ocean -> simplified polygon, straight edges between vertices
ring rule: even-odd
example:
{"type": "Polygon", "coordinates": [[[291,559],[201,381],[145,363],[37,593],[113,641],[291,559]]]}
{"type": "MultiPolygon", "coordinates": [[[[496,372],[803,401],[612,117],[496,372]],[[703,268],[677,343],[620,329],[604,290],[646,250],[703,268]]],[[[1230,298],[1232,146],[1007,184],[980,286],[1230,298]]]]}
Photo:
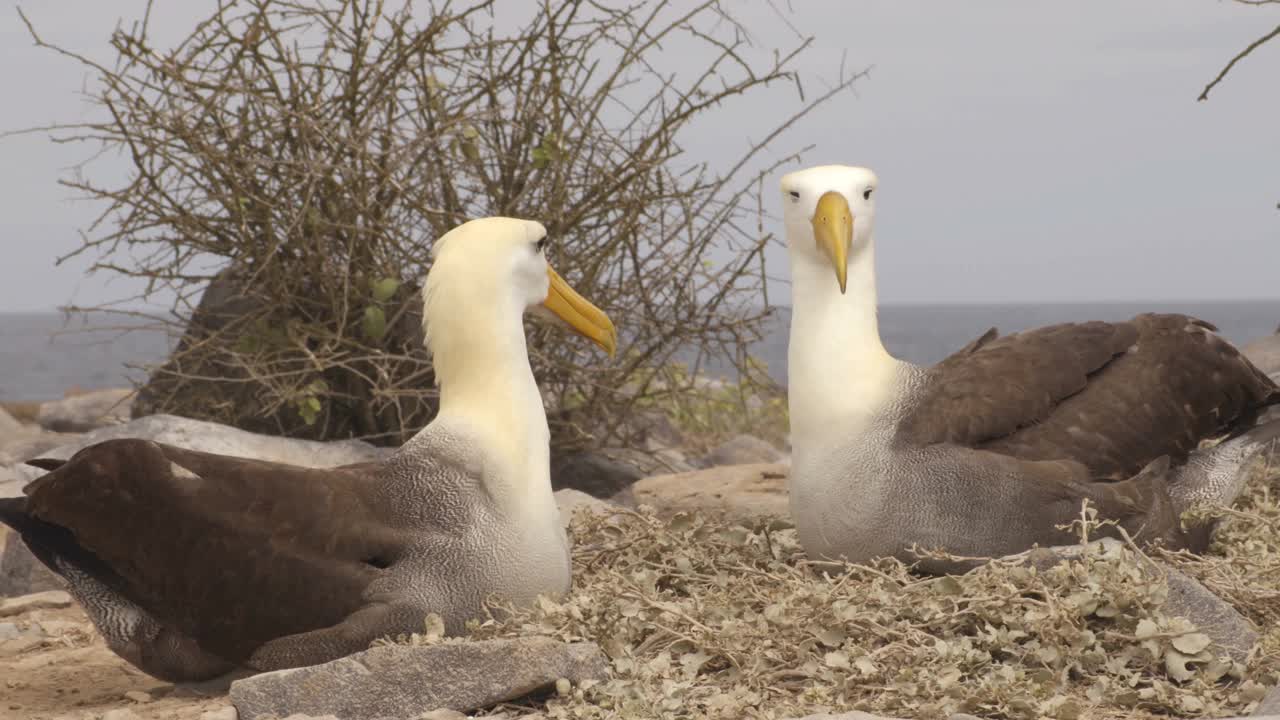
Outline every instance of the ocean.
{"type": "MultiPolygon", "coordinates": [[[[886,346],[894,356],[917,363],[934,363],[994,326],[1006,333],[1059,322],[1089,320],[1121,320],[1146,311],[1187,313],[1216,324],[1227,338],[1238,345],[1275,332],[1280,321],[1280,300],[1256,301],[1145,301],[1079,304],[1021,304],[886,305],[880,308],[880,330],[886,346]]],[[[136,329],[122,334],[118,322],[76,316],[69,319],[60,313],[0,314],[0,401],[24,401],[60,398],[70,389],[85,390],[124,386],[145,375],[135,367],[163,360],[173,341],[163,332],[136,329]]],[[[749,351],[766,364],[772,377],[785,384],[789,308],[779,307],[770,321],[764,338],[749,351]]],[[[727,363],[710,363],[705,369],[713,374],[728,374],[727,363]]],[[[626,317],[615,317],[622,324],[626,317]]]]}

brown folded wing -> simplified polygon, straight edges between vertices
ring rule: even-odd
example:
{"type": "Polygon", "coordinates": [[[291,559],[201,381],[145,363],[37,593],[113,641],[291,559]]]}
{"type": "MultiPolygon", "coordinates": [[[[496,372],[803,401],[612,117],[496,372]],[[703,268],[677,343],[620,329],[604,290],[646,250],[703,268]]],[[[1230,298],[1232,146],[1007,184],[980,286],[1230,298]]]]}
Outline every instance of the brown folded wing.
{"type": "Polygon", "coordinates": [[[379,467],[375,465],[312,469],[190,451],[140,440],[118,440],[86,448],[61,467],[27,486],[29,513],[37,518],[70,530],[80,546],[97,557],[117,576],[109,583],[160,620],[197,641],[203,649],[235,662],[245,659],[258,646],[272,638],[336,624],[363,604],[363,593],[380,568],[394,562],[401,548],[395,533],[378,521],[370,507],[379,467]]]}
{"type": "Polygon", "coordinates": [[[995,451],[1030,460],[1070,459],[1084,464],[1095,478],[1127,479],[1161,455],[1181,459],[1204,439],[1222,435],[1251,423],[1258,408],[1280,401],[1278,387],[1203,321],[1177,314],[1143,314],[1123,323],[1093,322],[1056,325],[997,338],[993,331],[933,367],[928,388],[918,404],[899,424],[897,440],[910,444],[952,443],[995,451]]]}

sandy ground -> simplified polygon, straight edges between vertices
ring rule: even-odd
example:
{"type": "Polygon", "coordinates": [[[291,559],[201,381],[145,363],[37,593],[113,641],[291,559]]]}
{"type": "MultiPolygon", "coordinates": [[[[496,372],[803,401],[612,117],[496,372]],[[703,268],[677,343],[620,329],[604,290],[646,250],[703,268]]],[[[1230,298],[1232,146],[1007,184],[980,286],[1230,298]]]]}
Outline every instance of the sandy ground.
{"type": "Polygon", "coordinates": [[[0,720],[98,720],[112,709],[127,708],[143,719],[200,720],[203,713],[231,705],[225,695],[205,695],[148,677],[111,653],[77,605],[62,609],[35,610],[0,619],[0,623],[14,622],[22,631],[37,626],[48,635],[38,640],[25,639],[0,641],[0,720]]]}

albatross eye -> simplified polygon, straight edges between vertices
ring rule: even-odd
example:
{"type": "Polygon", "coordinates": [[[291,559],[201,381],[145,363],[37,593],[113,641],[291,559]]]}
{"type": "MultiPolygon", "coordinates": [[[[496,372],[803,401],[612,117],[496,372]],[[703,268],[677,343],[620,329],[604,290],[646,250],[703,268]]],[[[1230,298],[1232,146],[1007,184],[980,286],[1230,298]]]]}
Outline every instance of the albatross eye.
{"type": "Polygon", "coordinates": [[[544,252],[547,241],[547,237],[545,236],[535,243],[535,248],[536,252],[540,253],[544,252]]]}
{"type": "Polygon", "coordinates": [[[866,188],[863,193],[864,200],[869,200],[873,192],[874,188],[866,188]]]}
{"type": "Polygon", "coordinates": [[[796,191],[790,191],[789,194],[793,201],[798,201],[800,198],[800,192],[796,191]]]}

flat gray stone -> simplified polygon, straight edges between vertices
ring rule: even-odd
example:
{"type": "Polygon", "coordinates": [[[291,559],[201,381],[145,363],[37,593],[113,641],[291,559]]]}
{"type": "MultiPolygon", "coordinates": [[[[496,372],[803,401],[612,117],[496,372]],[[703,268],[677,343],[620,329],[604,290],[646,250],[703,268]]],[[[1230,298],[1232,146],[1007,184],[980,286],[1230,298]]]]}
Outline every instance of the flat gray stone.
{"type": "Polygon", "coordinates": [[[285,717],[292,713],[333,714],[345,720],[379,720],[383,718],[411,718],[432,710],[446,709],[467,712],[518,698],[554,685],[561,677],[577,684],[588,679],[602,680],[608,677],[609,665],[604,653],[593,643],[566,644],[546,637],[527,637],[518,639],[471,642],[450,642],[423,646],[395,645],[378,647],[320,665],[261,674],[233,682],[229,694],[242,720],[261,720],[271,716],[285,717]]]}
{"type": "MultiPolygon", "coordinates": [[[[77,440],[40,453],[42,458],[67,459],[83,448],[109,439],[132,438],[144,439],[198,451],[236,456],[308,467],[329,467],[383,459],[395,451],[390,448],[380,448],[358,440],[344,440],[323,442],[280,437],[249,432],[216,423],[169,415],[151,415],[123,424],[99,429],[80,436],[77,440]]],[[[9,468],[24,484],[44,474],[44,470],[16,463],[9,468]]]]}
{"type": "MultiPolygon", "coordinates": [[[[1250,621],[1198,581],[1176,569],[1159,562],[1152,561],[1158,571],[1165,574],[1168,590],[1167,599],[1161,610],[1168,616],[1180,616],[1186,618],[1213,641],[1215,650],[1226,654],[1235,661],[1244,662],[1260,636],[1250,621]]],[[[1083,549],[1077,545],[1035,549],[1023,554],[1032,565],[1042,570],[1057,564],[1065,559],[1077,557],[1083,549]]],[[[1092,544],[1106,554],[1122,552],[1123,544],[1113,538],[1104,538],[1092,544]]]]}
{"type": "Polygon", "coordinates": [[[644,478],[633,485],[632,490],[637,503],[650,505],[663,514],[696,510],[741,521],[750,521],[760,517],[789,518],[787,479],[790,468],[783,465],[759,463],[755,464],[723,466],[700,470],[644,478]]]}
{"type": "Polygon", "coordinates": [[[72,602],[71,596],[64,591],[53,590],[0,600],[0,617],[7,617],[35,610],[48,609],[57,609],[69,607],[72,602]]]}
{"type": "Polygon", "coordinates": [[[200,717],[200,720],[238,720],[238,713],[232,705],[219,708],[203,712],[200,717]]]}
{"type": "MultiPolygon", "coordinates": [[[[832,713],[821,713],[808,715],[795,720],[901,720],[903,719],[876,715],[860,711],[853,711],[849,712],[836,714],[832,713]]],[[[956,720],[953,716],[952,720],[956,720]]]]}

